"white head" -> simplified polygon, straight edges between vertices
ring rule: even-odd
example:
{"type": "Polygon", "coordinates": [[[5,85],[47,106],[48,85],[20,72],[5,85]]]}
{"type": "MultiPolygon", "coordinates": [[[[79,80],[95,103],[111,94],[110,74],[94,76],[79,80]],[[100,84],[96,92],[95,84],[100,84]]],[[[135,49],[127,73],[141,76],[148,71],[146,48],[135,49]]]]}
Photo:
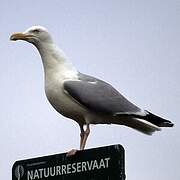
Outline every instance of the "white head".
{"type": "Polygon", "coordinates": [[[32,26],[23,32],[19,33],[15,33],[11,35],[10,40],[14,41],[19,40],[23,40],[33,44],[34,45],[35,45],[39,52],[41,56],[43,63],[46,74],[48,72],[52,73],[52,71],[48,69],[58,69],[58,73],[59,72],[59,68],[61,69],[62,73],[61,73],[63,77],[68,75],[69,70],[71,76],[72,72],[76,74],[77,74],[77,72],[69,61],[67,61],[67,58],[63,51],[56,46],[53,42],[51,36],[46,28],[45,28],[41,26],[32,26]]]}
{"type": "Polygon", "coordinates": [[[52,43],[52,39],[51,36],[46,28],[41,26],[33,26],[29,28],[28,29],[21,33],[15,33],[11,35],[10,40],[16,41],[17,40],[24,40],[33,44],[36,46],[41,43],[52,43]]]}

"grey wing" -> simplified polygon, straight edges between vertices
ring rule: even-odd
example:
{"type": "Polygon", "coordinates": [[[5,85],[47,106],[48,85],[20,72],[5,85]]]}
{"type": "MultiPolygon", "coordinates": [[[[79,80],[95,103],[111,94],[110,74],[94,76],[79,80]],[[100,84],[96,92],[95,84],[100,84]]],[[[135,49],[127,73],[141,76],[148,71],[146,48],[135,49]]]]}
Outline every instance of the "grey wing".
{"type": "Polygon", "coordinates": [[[64,82],[64,90],[77,101],[84,106],[90,110],[96,112],[105,114],[113,114],[113,115],[117,113],[133,113],[138,112],[141,110],[139,108],[129,101],[115,89],[109,84],[105,82],[89,76],[81,74],[79,81],[73,81],[69,80],[64,82]]]}

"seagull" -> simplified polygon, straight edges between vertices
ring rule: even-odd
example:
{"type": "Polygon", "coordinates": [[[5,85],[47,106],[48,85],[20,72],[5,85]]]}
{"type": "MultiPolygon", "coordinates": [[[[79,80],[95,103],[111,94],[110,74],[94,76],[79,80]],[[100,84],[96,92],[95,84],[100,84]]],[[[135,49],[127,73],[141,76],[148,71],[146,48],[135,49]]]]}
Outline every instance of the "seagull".
{"type": "MultiPolygon", "coordinates": [[[[45,91],[47,98],[56,111],[64,116],[77,122],[80,128],[80,150],[84,150],[90,130],[90,124],[112,124],[123,125],[134,129],[148,135],[152,135],[156,131],[160,131],[162,127],[172,127],[174,124],[170,121],[160,117],[146,110],[141,109],[132,103],[108,83],[96,78],[79,72],[72,64],[61,49],[55,44],[50,34],[46,28],[41,26],[33,26],[21,33],[13,33],[10,38],[11,41],[23,40],[33,44],[39,51],[42,61],[44,69],[45,87],[45,91]]],[[[77,152],[72,150],[68,153],[71,155],[77,152]]]]}

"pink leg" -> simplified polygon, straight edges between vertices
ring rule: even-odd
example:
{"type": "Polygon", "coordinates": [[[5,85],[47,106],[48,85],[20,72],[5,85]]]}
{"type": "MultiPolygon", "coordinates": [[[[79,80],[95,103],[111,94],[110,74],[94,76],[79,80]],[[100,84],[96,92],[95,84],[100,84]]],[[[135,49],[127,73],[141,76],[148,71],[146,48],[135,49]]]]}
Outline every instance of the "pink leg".
{"type": "Polygon", "coordinates": [[[80,150],[84,150],[86,143],[88,137],[90,133],[90,129],[89,124],[85,125],[87,126],[85,132],[84,129],[81,133],[82,135],[81,136],[80,146],[80,150]],[[84,134],[82,134],[82,133],[83,133],[84,134]]]}
{"type": "Polygon", "coordinates": [[[79,150],[75,149],[71,149],[73,150],[68,151],[66,155],[66,157],[74,156],[77,152],[79,150]]]}
{"type": "MultiPolygon", "coordinates": [[[[89,134],[90,130],[89,129],[89,125],[87,125],[87,128],[85,132],[83,126],[84,125],[80,125],[80,131],[81,129],[80,138],[80,150],[83,150],[84,149],[87,138],[87,137],[89,134]]],[[[70,150],[69,153],[68,151],[66,155],[67,157],[74,156],[77,152],[79,150],[74,149],[70,150]]]]}

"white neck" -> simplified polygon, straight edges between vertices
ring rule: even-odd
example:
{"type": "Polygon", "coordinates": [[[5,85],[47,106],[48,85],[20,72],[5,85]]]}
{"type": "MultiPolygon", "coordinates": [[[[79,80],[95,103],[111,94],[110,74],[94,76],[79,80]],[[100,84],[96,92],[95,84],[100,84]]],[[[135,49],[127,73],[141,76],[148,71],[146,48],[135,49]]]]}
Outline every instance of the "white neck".
{"type": "Polygon", "coordinates": [[[77,71],[69,61],[67,61],[67,58],[62,50],[58,48],[55,44],[51,43],[42,43],[37,46],[36,46],[41,56],[44,68],[45,76],[46,79],[48,75],[49,76],[52,76],[53,73],[58,73],[58,77],[59,75],[61,79],[65,79],[70,78],[77,75],[78,72],[77,71]]]}

